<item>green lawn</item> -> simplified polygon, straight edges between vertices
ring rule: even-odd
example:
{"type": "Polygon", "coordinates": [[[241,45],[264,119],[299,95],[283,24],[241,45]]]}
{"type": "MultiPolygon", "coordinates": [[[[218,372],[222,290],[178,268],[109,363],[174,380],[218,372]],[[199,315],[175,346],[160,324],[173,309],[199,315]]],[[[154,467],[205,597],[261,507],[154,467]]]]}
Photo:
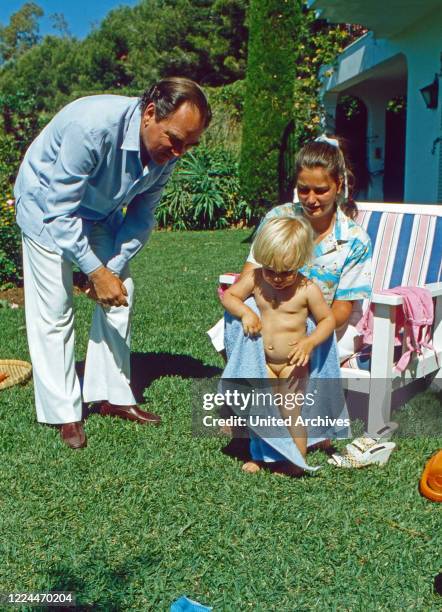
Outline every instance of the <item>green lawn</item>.
{"type": "MultiPolygon", "coordinates": [[[[240,464],[222,453],[225,438],[192,438],[190,408],[193,376],[213,376],[222,365],[203,333],[222,313],[215,292],[218,273],[239,268],[248,249],[246,231],[154,234],[146,250],[132,263],[137,289],[133,331],[133,348],[139,391],[143,389],[148,408],[163,415],[164,425],[156,429],[92,415],[87,422],[88,448],[78,453],[61,446],[57,429],[36,425],[33,404],[32,384],[0,392],[0,592],[23,591],[74,590],[81,609],[165,611],[181,593],[214,607],[215,611],[380,610],[441,610],[442,598],[432,595],[432,577],[442,569],[441,507],[420,497],[416,486],[425,461],[442,443],[442,438],[398,439],[398,448],[386,467],[344,472],[327,465],[325,454],[317,452],[310,461],[325,465],[317,474],[295,480],[266,473],[250,476],[241,472],[240,464]]],[[[28,358],[22,310],[0,309],[1,358],[28,358]]],[[[415,422],[427,411],[437,418],[441,411],[440,397],[429,391],[410,402],[401,417],[415,422]]],[[[78,361],[84,358],[92,304],[82,296],[76,298],[78,361]]]]}

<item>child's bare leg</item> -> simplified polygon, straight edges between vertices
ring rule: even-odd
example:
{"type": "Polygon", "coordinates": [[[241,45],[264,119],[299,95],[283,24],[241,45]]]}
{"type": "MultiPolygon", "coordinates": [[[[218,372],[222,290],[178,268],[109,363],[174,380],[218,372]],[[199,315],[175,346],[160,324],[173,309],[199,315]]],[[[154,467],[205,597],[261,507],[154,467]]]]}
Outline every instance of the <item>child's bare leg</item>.
{"type": "MultiPolygon", "coordinates": [[[[244,471],[248,473],[257,473],[261,468],[259,462],[251,460],[243,464],[242,469],[244,471]]],[[[278,379],[278,376],[267,363],[266,365],[267,373],[269,378],[274,379],[278,379]]]]}
{"type": "MultiPolygon", "coordinates": [[[[304,393],[305,389],[306,376],[308,375],[308,369],[305,367],[300,367],[293,365],[287,365],[279,372],[280,387],[280,391],[283,395],[304,393]]],[[[302,406],[295,405],[292,409],[287,408],[285,402],[280,407],[280,411],[283,418],[290,418],[290,424],[288,427],[289,432],[293,440],[297,446],[302,456],[305,457],[307,452],[307,432],[305,427],[301,425],[296,425],[296,421],[301,414],[302,406]]]]}

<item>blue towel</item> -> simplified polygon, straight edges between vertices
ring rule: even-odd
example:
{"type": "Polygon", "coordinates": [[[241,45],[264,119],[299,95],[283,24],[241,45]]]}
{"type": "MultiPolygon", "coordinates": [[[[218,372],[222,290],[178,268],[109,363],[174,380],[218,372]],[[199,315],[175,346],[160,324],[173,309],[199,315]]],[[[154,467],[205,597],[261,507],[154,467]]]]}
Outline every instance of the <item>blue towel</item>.
{"type": "Polygon", "coordinates": [[[185,596],[182,596],[174,602],[173,602],[170,608],[170,612],[211,612],[214,608],[205,606],[185,596]]]}
{"type": "MultiPolygon", "coordinates": [[[[321,416],[324,421],[339,420],[348,423],[348,413],[340,378],[340,369],[336,342],[334,334],[312,352],[309,365],[310,373],[305,395],[311,392],[315,394],[315,403],[309,407],[305,404],[302,410],[302,416],[305,420],[321,416]]],[[[244,335],[241,321],[226,312],[225,319],[225,344],[228,362],[222,376],[222,390],[233,388],[249,394],[259,379],[266,379],[269,383],[267,388],[269,392],[271,383],[267,373],[263,341],[261,336],[249,337],[244,335]]],[[[305,470],[313,471],[319,469],[308,466],[285,426],[267,426],[257,425],[249,427],[251,435],[250,450],[253,459],[269,462],[280,461],[289,461],[305,470]]],[[[308,427],[308,447],[326,438],[346,438],[350,436],[348,424],[334,424],[328,426],[308,427]]],[[[267,415],[281,418],[278,406],[272,405],[265,408],[267,415]]],[[[255,313],[259,314],[254,298],[250,298],[245,302],[255,313]]],[[[314,321],[307,320],[307,334],[311,334],[315,327],[314,321]]],[[[236,414],[243,416],[236,409],[232,407],[236,414]]],[[[262,413],[262,407],[257,409],[262,413]]]]}

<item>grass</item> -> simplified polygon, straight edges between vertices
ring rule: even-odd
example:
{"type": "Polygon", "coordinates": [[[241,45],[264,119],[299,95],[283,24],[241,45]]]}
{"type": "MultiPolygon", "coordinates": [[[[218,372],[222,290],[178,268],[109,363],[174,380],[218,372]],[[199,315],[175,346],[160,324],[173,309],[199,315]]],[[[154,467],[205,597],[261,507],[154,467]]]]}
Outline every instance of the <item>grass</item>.
{"type": "MultiPolygon", "coordinates": [[[[432,593],[432,579],[442,568],[441,507],[420,497],[416,486],[426,459],[442,445],[442,438],[401,438],[390,462],[383,468],[373,467],[358,471],[339,471],[326,464],[324,453],[311,455],[312,462],[325,465],[317,474],[295,480],[264,473],[250,476],[243,474],[237,462],[221,453],[225,438],[192,438],[190,409],[193,385],[191,377],[214,376],[223,365],[203,333],[221,313],[215,292],[218,273],[239,268],[248,249],[245,230],[195,233],[155,233],[146,249],[132,262],[137,291],[132,341],[139,394],[143,392],[148,408],[163,415],[164,425],[156,429],[92,415],[85,424],[89,442],[86,450],[77,453],[61,446],[57,430],[35,423],[32,384],[0,392],[0,591],[75,590],[79,609],[165,611],[182,593],[222,611],[341,610],[441,610],[441,599],[432,593]]],[[[0,309],[1,358],[28,358],[22,310],[0,309]]],[[[431,392],[413,398],[400,417],[414,424],[426,410],[440,416],[440,397],[431,392]]],[[[92,305],[85,297],[76,297],[77,360],[84,358],[92,305]]]]}

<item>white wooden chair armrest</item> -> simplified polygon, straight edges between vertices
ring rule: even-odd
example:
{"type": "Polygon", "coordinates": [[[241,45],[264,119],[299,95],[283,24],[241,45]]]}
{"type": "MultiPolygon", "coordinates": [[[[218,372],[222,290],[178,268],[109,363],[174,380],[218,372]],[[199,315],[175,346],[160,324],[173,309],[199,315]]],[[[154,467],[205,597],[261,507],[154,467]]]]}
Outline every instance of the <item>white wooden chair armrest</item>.
{"type": "MultiPolygon", "coordinates": [[[[386,295],[375,293],[372,296],[371,302],[375,304],[382,304],[392,306],[398,306],[402,304],[403,300],[401,296],[391,295],[386,295]]],[[[429,290],[433,298],[436,298],[442,296],[442,283],[430,283],[424,286],[429,290]]]]}
{"type": "Polygon", "coordinates": [[[437,297],[442,296],[442,282],[438,282],[434,283],[430,283],[425,285],[425,289],[426,287],[430,292],[433,298],[437,297]]]}
{"type": "Polygon", "coordinates": [[[398,306],[403,304],[403,300],[402,296],[396,295],[385,295],[377,293],[373,293],[371,299],[371,303],[378,305],[393,306],[398,306]]]}

